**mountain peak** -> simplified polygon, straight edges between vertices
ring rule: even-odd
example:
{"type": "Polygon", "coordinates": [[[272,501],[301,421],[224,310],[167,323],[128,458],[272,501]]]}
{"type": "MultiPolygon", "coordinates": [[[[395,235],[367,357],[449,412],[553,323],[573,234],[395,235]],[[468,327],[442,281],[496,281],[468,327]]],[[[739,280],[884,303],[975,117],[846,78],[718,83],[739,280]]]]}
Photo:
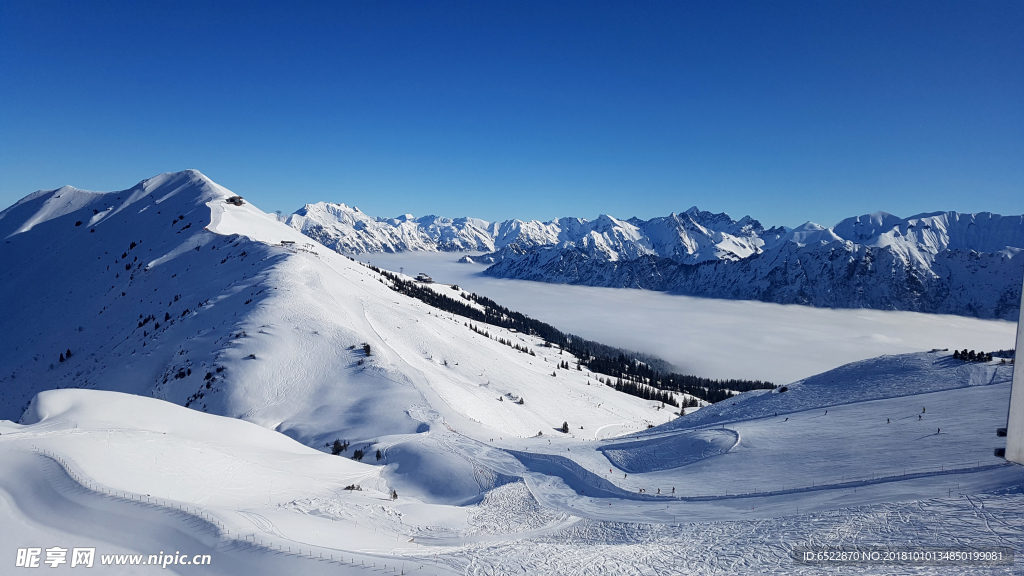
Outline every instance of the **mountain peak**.
{"type": "Polygon", "coordinates": [[[844,219],[833,228],[834,232],[841,237],[852,241],[863,242],[899,225],[904,219],[883,211],[877,211],[872,213],[844,219]]]}
{"type": "Polygon", "coordinates": [[[789,241],[801,246],[812,244],[823,244],[844,240],[835,234],[833,230],[813,222],[809,221],[791,230],[786,236],[789,241]]]}

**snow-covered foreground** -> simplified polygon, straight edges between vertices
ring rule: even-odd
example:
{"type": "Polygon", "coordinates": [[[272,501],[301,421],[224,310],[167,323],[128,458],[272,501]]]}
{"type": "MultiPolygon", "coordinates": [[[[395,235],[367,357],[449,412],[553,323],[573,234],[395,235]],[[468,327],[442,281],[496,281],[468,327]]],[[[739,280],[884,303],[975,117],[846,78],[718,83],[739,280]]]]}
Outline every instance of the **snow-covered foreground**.
{"type": "Polygon", "coordinates": [[[931,350],[935,348],[993,350],[1013,348],[1017,323],[956,316],[873,310],[840,310],[748,301],[705,299],[644,290],[601,288],[493,278],[480,273],[487,265],[457,262],[462,253],[405,252],[394,254],[361,254],[358,259],[395,272],[404,267],[405,274],[428,273],[438,282],[456,284],[571,333],[608,344],[650,353],[673,363],[680,372],[714,378],[764,379],[781,385],[851,362],[881,355],[931,350]]]}
{"type": "MultiPolygon", "coordinates": [[[[533,337],[488,326],[475,326],[392,291],[375,271],[317,245],[252,206],[224,202],[232,194],[193,171],[155,177],[128,191],[100,194],[67,188],[35,194],[0,214],[0,293],[8,307],[0,324],[0,510],[0,574],[12,570],[17,549],[95,547],[97,573],[144,573],[168,557],[210,558],[210,565],[170,564],[171,572],[258,575],[338,573],[515,574],[817,573],[789,559],[793,546],[826,544],[999,545],[1024,553],[1024,469],[992,456],[996,428],[1005,425],[1010,366],[954,361],[948,352],[886,356],[852,364],[791,384],[786,391],[751,392],[678,418],[668,407],[613,391],[569,356],[533,337]],[[348,441],[337,456],[328,449],[335,439],[348,441]]],[[[742,345],[725,357],[742,363],[742,345]]],[[[973,340],[960,346],[993,348],[973,340]]]]}
{"type": "MultiPolygon", "coordinates": [[[[1007,366],[965,364],[938,353],[883,358],[828,373],[778,392],[748,394],[641,433],[601,441],[567,438],[480,439],[442,426],[421,434],[437,445],[432,459],[473,463],[463,474],[493,485],[479,502],[461,506],[426,501],[402,490],[390,499],[396,465],[372,465],[320,452],[252,423],[197,412],[157,400],[110,392],[69,390],[41,393],[20,424],[0,422],[0,511],[0,539],[10,547],[97,547],[97,557],[142,554],[142,562],[162,551],[211,555],[210,566],[169,566],[176,573],[256,574],[402,572],[432,574],[630,574],[819,573],[821,569],[793,562],[792,547],[812,545],[863,545],[1006,546],[1024,554],[1024,468],[993,458],[994,428],[1004,423],[1010,372],[1007,366]]],[[[952,569],[932,567],[914,573],[1015,573],[1010,567],[952,569]]],[[[904,573],[881,566],[856,573],[904,573]]]]}

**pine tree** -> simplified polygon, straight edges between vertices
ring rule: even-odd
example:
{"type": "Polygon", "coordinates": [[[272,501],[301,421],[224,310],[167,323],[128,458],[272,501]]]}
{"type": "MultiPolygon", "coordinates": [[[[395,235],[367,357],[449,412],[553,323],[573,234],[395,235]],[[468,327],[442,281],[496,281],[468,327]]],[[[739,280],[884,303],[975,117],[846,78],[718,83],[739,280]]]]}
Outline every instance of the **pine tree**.
{"type": "Polygon", "coordinates": [[[382,456],[382,452],[378,449],[376,452],[376,460],[379,461],[381,460],[382,456]]]}
{"type": "Polygon", "coordinates": [[[563,433],[567,433],[569,432],[569,428],[567,422],[563,422],[563,426],[562,424],[561,430],[563,433]]]}
{"type": "Polygon", "coordinates": [[[61,353],[59,358],[59,362],[63,363],[65,360],[64,354],[62,353],[61,353]]]}
{"type": "Polygon", "coordinates": [[[333,444],[332,449],[332,455],[338,455],[344,451],[344,447],[340,440],[336,439],[333,444]]]}

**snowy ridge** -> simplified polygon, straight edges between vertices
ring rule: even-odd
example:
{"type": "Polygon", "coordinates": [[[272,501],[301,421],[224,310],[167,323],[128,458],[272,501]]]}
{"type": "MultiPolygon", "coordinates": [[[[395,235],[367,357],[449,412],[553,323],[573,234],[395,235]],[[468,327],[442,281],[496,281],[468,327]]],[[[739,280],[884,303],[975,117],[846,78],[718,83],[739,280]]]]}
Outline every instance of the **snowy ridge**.
{"type": "Polygon", "coordinates": [[[474,218],[447,219],[434,216],[415,218],[409,214],[389,219],[369,217],[357,208],[339,204],[321,202],[307,205],[286,219],[287,224],[335,251],[347,254],[356,254],[368,252],[397,252],[414,250],[445,251],[492,251],[494,246],[490,223],[474,218]]]}
{"type": "Polygon", "coordinates": [[[695,206],[683,213],[645,221],[634,218],[627,221],[604,215],[592,221],[580,218],[560,218],[547,222],[514,220],[492,223],[473,218],[450,219],[431,216],[415,218],[411,215],[390,218],[370,217],[354,207],[321,202],[307,205],[287,218],[287,224],[337,251],[346,254],[411,251],[493,251],[512,246],[519,250],[551,246],[567,249],[578,249],[593,257],[608,261],[629,260],[648,254],[692,263],[720,259],[741,259],[758,252],[764,243],[763,234],[772,241],[782,233],[782,229],[764,230],[758,222],[747,217],[735,222],[726,215],[700,211],[695,206]]]}

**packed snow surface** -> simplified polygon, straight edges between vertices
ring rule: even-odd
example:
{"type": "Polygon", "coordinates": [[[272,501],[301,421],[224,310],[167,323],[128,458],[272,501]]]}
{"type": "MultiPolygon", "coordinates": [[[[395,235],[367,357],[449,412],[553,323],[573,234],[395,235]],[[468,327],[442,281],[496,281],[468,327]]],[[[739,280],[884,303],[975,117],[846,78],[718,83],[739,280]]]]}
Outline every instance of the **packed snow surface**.
{"type": "MultiPolygon", "coordinates": [[[[1010,370],[999,364],[966,364],[941,353],[884,357],[820,375],[781,393],[746,394],[641,433],[600,441],[564,437],[482,440],[442,426],[423,433],[443,447],[432,458],[473,462],[462,474],[498,480],[474,503],[458,505],[427,501],[399,488],[397,501],[390,498],[396,464],[329,455],[253,423],[201,413],[160,400],[111,392],[69,389],[40,393],[19,423],[0,422],[0,511],[0,538],[11,548],[39,546],[96,547],[98,558],[140,554],[142,562],[164,550],[211,555],[211,566],[170,566],[174,573],[254,574],[419,571],[430,574],[620,574],[817,573],[820,569],[793,563],[791,549],[809,545],[937,545],[1006,546],[1024,552],[1024,520],[1020,515],[1024,469],[991,456],[992,429],[1004,421],[1010,370]],[[877,386],[887,372],[891,388],[877,386]]],[[[1013,574],[1013,568],[932,568],[913,573],[1013,574]]],[[[865,574],[904,573],[879,567],[854,571],[865,574]]],[[[134,573],[104,565],[102,573],[134,573]]]]}

